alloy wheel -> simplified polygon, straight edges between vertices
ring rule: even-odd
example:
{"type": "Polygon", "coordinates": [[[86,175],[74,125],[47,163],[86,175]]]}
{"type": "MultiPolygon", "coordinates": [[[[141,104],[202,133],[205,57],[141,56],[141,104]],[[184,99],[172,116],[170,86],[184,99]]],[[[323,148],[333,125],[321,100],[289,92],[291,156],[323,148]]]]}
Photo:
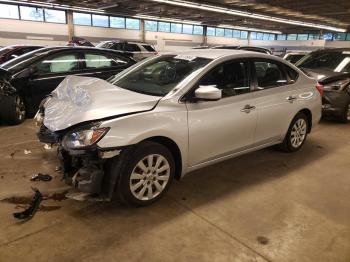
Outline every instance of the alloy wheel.
{"type": "Polygon", "coordinates": [[[299,118],[294,124],[291,131],[290,142],[291,140],[291,145],[295,148],[296,148],[300,147],[303,143],[306,137],[307,129],[307,124],[305,120],[306,119],[299,118]]]}
{"type": "Polygon", "coordinates": [[[136,164],[130,176],[130,181],[129,185],[132,193],[137,199],[145,201],[153,199],[159,195],[165,188],[170,178],[170,167],[169,163],[167,159],[161,155],[157,154],[151,154],[146,156],[136,164]]]}
{"type": "Polygon", "coordinates": [[[15,110],[16,116],[18,120],[22,120],[24,119],[26,114],[24,101],[23,100],[21,97],[17,96],[16,95],[15,102],[15,110]]]}

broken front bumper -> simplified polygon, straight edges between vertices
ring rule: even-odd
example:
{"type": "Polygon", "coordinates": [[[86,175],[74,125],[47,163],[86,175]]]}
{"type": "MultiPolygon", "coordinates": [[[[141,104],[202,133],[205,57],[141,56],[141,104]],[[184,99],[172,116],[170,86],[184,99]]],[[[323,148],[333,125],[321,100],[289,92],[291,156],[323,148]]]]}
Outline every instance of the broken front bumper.
{"type": "Polygon", "coordinates": [[[67,184],[71,185],[79,191],[105,199],[111,199],[113,194],[114,188],[110,183],[114,181],[114,180],[107,176],[105,170],[105,166],[109,159],[116,157],[121,153],[122,149],[113,148],[103,149],[95,145],[81,150],[68,150],[62,146],[61,142],[63,137],[67,132],[53,132],[51,131],[43,125],[41,125],[37,136],[41,142],[46,144],[57,145],[57,152],[60,165],[60,169],[67,184]]]}

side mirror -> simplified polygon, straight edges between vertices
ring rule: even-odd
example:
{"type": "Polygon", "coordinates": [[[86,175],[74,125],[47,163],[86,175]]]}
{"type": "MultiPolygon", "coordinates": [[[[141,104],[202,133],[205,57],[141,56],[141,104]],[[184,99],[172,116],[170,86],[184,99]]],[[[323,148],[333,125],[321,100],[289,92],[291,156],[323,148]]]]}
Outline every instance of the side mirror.
{"type": "Polygon", "coordinates": [[[195,98],[199,100],[212,101],[220,100],[222,97],[222,90],[219,89],[215,86],[217,85],[208,85],[206,86],[199,86],[199,88],[195,90],[195,98]]]}

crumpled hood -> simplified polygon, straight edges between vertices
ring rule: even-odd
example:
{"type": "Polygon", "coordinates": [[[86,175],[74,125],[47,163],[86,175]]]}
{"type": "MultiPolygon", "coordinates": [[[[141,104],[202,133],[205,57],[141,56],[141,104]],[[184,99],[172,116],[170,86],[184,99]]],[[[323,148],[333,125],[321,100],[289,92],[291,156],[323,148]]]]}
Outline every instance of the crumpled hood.
{"type": "Polygon", "coordinates": [[[109,83],[107,81],[95,78],[75,76],[67,76],[52,93],[52,95],[45,104],[45,110],[44,125],[52,131],[62,130],[82,122],[90,121],[126,114],[149,110],[153,108],[161,98],[157,96],[153,96],[141,94],[123,89],[109,83]]]}

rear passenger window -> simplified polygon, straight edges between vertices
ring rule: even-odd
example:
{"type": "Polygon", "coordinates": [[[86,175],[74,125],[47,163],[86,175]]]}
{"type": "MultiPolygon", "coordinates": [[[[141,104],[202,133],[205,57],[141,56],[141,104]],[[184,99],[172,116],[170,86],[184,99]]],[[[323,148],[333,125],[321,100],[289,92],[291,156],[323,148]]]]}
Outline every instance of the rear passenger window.
{"type": "Polygon", "coordinates": [[[267,89],[285,85],[288,83],[287,79],[282,67],[278,64],[271,61],[255,61],[254,63],[257,81],[258,87],[258,89],[267,89]]]}
{"type": "Polygon", "coordinates": [[[297,79],[299,75],[298,72],[288,66],[285,65],[285,67],[286,71],[291,83],[295,82],[297,79]]]}
{"type": "Polygon", "coordinates": [[[155,50],[152,46],[148,45],[142,45],[147,51],[151,52],[155,52],[155,50]]]}
{"type": "Polygon", "coordinates": [[[123,60],[118,58],[114,58],[106,55],[100,54],[86,53],[85,56],[85,64],[87,69],[91,69],[106,68],[123,65],[125,65],[127,62],[123,60]]]}
{"type": "Polygon", "coordinates": [[[125,47],[125,51],[133,52],[137,52],[141,51],[139,47],[135,44],[126,44],[125,47]]]}
{"type": "Polygon", "coordinates": [[[222,97],[228,97],[251,92],[250,91],[250,87],[247,69],[246,62],[232,61],[221,64],[212,70],[200,80],[199,85],[215,85],[217,88],[222,90],[222,97]]]}

